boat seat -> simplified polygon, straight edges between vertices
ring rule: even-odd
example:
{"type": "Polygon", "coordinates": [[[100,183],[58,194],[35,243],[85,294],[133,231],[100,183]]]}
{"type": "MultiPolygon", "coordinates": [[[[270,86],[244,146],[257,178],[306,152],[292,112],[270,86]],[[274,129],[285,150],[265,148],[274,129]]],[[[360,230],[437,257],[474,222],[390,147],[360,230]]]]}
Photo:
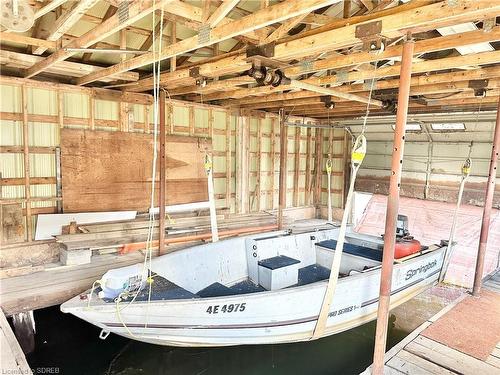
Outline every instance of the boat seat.
{"type": "Polygon", "coordinates": [[[323,280],[328,279],[330,275],[330,270],[327,268],[317,264],[314,264],[298,269],[298,286],[309,284],[323,280]]]}
{"type": "Polygon", "coordinates": [[[231,286],[230,289],[234,291],[234,294],[244,294],[260,292],[265,291],[265,290],[262,286],[254,284],[251,280],[247,279],[247,280],[242,281],[231,286]]]}
{"type": "MultiPolygon", "coordinates": [[[[198,298],[198,296],[194,294],[174,283],[156,274],[153,278],[153,282],[151,285],[151,300],[164,300],[183,299],[187,299],[198,298]]],[[[137,301],[147,301],[149,298],[149,287],[147,284],[139,293],[136,298],[137,301]]]]}
{"type": "Polygon", "coordinates": [[[282,255],[277,256],[261,260],[258,263],[258,271],[259,283],[265,290],[276,290],[285,288],[294,285],[298,283],[298,267],[301,261],[282,255]]]}
{"type": "MultiPolygon", "coordinates": [[[[344,243],[343,252],[352,255],[361,257],[380,262],[382,261],[382,251],[370,248],[352,244],[348,243],[344,243]]],[[[335,250],[337,244],[337,240],[327,240],[316,243],[316,245],[332,250],[335,250]]]]}
{"type": "Polygon", "coordinates": [[[237,294],[235,291],[218,282],[215,282],[204,288],[196,293],[199,296],[203,298],[226,296],[237,294]]]}

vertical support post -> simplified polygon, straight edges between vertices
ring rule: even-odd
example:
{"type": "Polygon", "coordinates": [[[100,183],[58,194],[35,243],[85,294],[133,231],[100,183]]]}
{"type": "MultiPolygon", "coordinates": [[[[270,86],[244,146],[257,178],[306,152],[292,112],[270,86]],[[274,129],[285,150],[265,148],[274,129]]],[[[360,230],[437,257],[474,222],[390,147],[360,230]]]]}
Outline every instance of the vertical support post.
{"type": "MultiPolygon", "coordinates": [[[[171,26],[171,44],[173,44],[177,42],[176,22],[174,21],[172,21],[171,26]]],[[[177,63],[176,56],[174,56],[170,58],[170,71],[172,72],[176,71],[176,65],[177,63]]]]}
{"type": "MultiPolygon", "coordinates": [[[[88,114],[89,116],[89,126],[90,130],[95,130],[95,104],[94,95],[92,91],[90,94],[89,92],[89,102],[88,100],[89,110],[88,114]]],[[[123,121],[121,116],[122,116],[121,112],[122,104],[120,101],[120,121],[123,121]]]]}
{"type": "Polygon", "coordinates": [[[300,152],[301,130],[301,126],[296,126],[295,129],[295,147],[294,154],[295,152],[294,163],[294,173],[293,196],[293,206],[298,208],[299,204],[299,193],[300,189],[299,187],[300,165],[300,159],[301,157],[300,152]]]}
{"type": "Polygon", "coordinates": [[[280,133],[280,158],[279,181],[279,196],[278,219],[278,225],[279,229],[283,229],[283,210],[286,206],[287,186],[287,166],[288,144],[288,128],[285,124],[284,111],[282,108],[279,113],[280,133]]]}
{"type": "Polygon", "coordinates": [[[395,246],[397,218],[399,207],[399,197],[403,155],[411,78],[411,73],[412,59],[414,47],[414,41],[409,38],[404,42],[400,74],[400,81],[396,122],[393,145],[393,151],[390,180],[388,201],[387,205],[383,255],[381,272],[380,291],[375,339],[374,359],[372,371],[374,375],[383,375],[384,363],[384,358],[386,345],[389,309],[395,246]]]}
{"type": "Polygon", "coordinates": [[[323,149],[323,130],[318,128],[315,131],[315,202],[314,202],[317,209],[317,217],[321,216],[321,205],[322,183],[322,176],[323,170],[322,172],[323,149]]]}
{"type": "Polygon", "coordinates": [[[165,91],[160,90],[159,106],[160,132],[160,177],[159,186],[160,184],[159,193],[159,253],[160,255],[165,253],[165,211],[166,201],[165,197],[166,189],[166,157],[165,153],[166,135],[165,108],[166,100],[165,91]]]}
{"type": "Polygon", "coordinates": [[[231,191],[232,169],[231,146],[231,137],[232,133],[231,128],[231,115],[229,111],[226,114],[226,185],[225,183],[226,189],[226,207],[231,210],[231,191]]]}
{"type": "Polygon", "coordinates": [[[30,179],[30,167],[29,144],[28,112],[28,106],[27,89],[26,85],[22,85],[22,97],[23,119],[23,143],[24,169],[25,191],[26,213],[26,220],[27,238],[28,242],[32,242],[32,225],[31,202],[30,179]]]}
{"type": "Polygon", "coordinates": [[[261,168],[262,160],[262,120],[263,119],[259,118],[257,124],[258,128],[257,129],[257,152],[256,161],[257,165],[256,178],[256,184],[254,193],[254,197],[256,202],[256,211],[259,212],[261,211],[261,178],[262,172],[261,168]]]}
{"type": "Polygon", "coordinates": [[[270,134],[271,140],[271,170],[270,199],[270,203],[269,208],[274,210],[275,204],[275,178],[276,170],[275,172],[276,166],[276,135],[275,131],[276,125],[276,118],[272,118],[271,127],[271,136],[270,134]]]}
{"type": "Polygon", "coordinates": [[[497,163],[500,150],[500,99],[497,110],[496,123],[491,156],[488,180],[486,190],[482,221],[477,258],[476,263],[475,274],[473,288],[473,296],[479,296],[481,288],[485,254],[488,239],[491,213],[493,198],[494,194],[497,169],[497,163]]]}
{"type": "Polygon", "coordinates": [[[305,182],[305,186],[304,205],[306,206],[310,205],[311,187],[311,147],[312,129],[307,127],[306,155],[306,159],[305,182]]]}
{"type": "Polygon", "coordinates": [[[62,184],[61,163],[61,149],[59,145],[55,150],[56,175],[56,196],[59,198],[56,203],[57,211],[58,213],[62,213],[62,184]]]}

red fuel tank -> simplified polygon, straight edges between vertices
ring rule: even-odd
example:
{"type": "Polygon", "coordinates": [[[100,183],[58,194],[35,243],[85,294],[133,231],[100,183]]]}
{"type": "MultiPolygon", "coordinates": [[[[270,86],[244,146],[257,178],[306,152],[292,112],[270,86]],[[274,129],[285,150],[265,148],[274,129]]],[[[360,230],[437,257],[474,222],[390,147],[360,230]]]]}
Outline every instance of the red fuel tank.
{"type": "Polygon", "coordinates": [[[421,244],[418,240],[412,239],[414,240],[404,240],[396,241],[395,248],[395,259],[399,259],[419,252],[421,249],[421,244]]]}

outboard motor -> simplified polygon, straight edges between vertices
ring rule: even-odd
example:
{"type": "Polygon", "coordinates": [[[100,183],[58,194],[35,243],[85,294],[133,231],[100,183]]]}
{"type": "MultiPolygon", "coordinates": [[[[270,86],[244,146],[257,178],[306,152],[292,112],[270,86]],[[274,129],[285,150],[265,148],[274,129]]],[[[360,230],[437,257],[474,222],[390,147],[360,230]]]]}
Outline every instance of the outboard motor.
{"type": "Polygon", "coordinates": [[[395,252],[394,256],[396,260],[419,252],[424,249],[423,248],[420,242],[414,239],[410,234],[408,227],[408,217],[404,215],[399,215],[398,213],[396,235],[395,252]]]}

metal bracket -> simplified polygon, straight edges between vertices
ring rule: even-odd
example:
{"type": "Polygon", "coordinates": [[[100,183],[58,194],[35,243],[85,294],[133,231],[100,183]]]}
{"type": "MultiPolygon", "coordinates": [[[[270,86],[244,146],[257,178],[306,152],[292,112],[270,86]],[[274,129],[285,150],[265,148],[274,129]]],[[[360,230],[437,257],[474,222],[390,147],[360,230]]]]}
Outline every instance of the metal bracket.
{"type": "Polygon", "coordinates": [[[128,20],[129,18],[129,1],[121,1],[120,3],[119,1],[118,7],[117,14],[118,12],[119,23],[122,24],[128,20]]]}
{"type": "Polygon", "coordinates": [[[210,25],[206,24],[207,25],[201,25],[198,31],[198,43],[200,44],[204,44],[210,42],[211,38],[211,29],[210,25]]]}
{"type": "Polygon", "coordinates": [[[489,83],[489,79],[481,79],[477,80],[469,80],[468,87],[474,89],[482,89],[487,88],[489,83]]]}
{"type": "Polygon", "coordinates": [[[337,83],[344,83],[348,81],[348,71],[346,70],[340,70],[336,72],[337,83]]]}
{"type": "Polygon", "coordinates": [[[477,97],[485,97],[486,95],[486,89],[488,88],[489,80],[487,79],[482,79],[478,80],[469,80],[469,82],[468,87],[473,89],[474,91],[474,96],[477,97]]]}
{"type": "Polygon", "coordinates": [[[358,25],[355,30],[355,37],[363,41],[363,49],[366,51],[370,51],[374,52],[383,50],[385,47],[385,40],[381,37],[382,27],[382,20],[372,22],[358,25]]]}
{"type": "Polygon", "coordinates": [[[189,69],[189,76],[193,78],[196,78],[200,77],[200,68],[198,67],[193,67],[189,69]]]}
{"type": "Polygon", "coordinates": [[[377,84],[377,79],[375,78],[371,78],[373,79],[366,79],[363,84],[363,89],[368,91],[372,89],[373,86],[373,90],[376,90],[377,84]]]}
{"type": "Polygon", "coordinates": [[[246,53],[247,58],[249,58],[255,56],[259,56],[263,57],[270,58],[274,57],[275,47],[275,42],[270,43],[261,45],[251,46],[248,47],[246,53]]]}
{"type": "Polygon", "coordinates": [[[308,72],[312,70],[313,68],[313,61],[309,60],[305,60],[301,62],[300,61],[299,67],[300,65],[301,72],[308,72]]]}
{"type": "Polygon", "coordinates": [[[483,31],[486,32],[491,32],[492,30],[496,25],[496,20],[495,18],[491,18],[489,19],[485,19],[483,22],[483,31]]]}
{"type": "Polygon", "coordinates": [[[320,101],[325,104],[325,108],[329,109],[333,109],[335,107],[335,103],[332,101],[332,97],[328,95],[324,96],[320,96],[320,101]]]}

